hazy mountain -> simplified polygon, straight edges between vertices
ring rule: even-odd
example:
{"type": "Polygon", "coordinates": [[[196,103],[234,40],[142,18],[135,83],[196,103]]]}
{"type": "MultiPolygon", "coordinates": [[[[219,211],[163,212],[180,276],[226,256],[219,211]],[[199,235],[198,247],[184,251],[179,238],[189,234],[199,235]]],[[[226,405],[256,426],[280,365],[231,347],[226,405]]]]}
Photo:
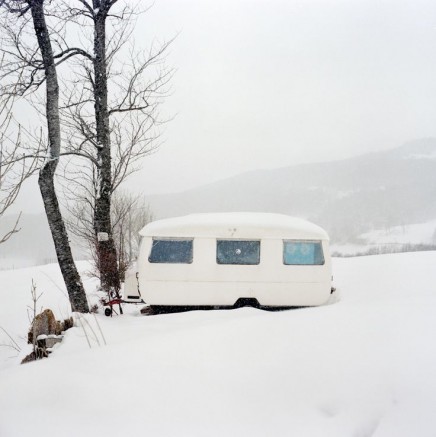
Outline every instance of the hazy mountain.
{"type": "MultiPolygon", "coordinates": [[[[260,211],[277,212],[304,217],[326,228],[330,235],[333,243],[349,243],[354,241],[358,235],[376,229],[386,229],[396,226],[425,222],[436,219],[436,139],[425,139],[407,143],[398,148],[383,152],[368,154],[346,160],[300,165],[270,170],[253,171],[181,193],[153,196],[147,199],[155,216],[161,218],[199,212],[240,211],[260,211]]],[[[0,268],[44,263],[55,259],[54,248],[45,216],[41,215],[23,215],[20,224],[21,231],[0,247],[0,268]]],[[[0,221],[0,235],[13,226],[14,217],[2,217],[0,221]]],[[[76,246],[73,251],[79,256],[83,256],[83,252],[76,246]]]]}
{"type": "Polygon", "coordinates": [[[277,212],[304,217],[326,227],[335,243],[348,241],[359,234],[368,230],[427,221],[436,218],[436,139],[423,139],[407,143],[400,147],[387,151],[368,154],[353,158],[339,161],[299,165],[270,170],[253,171],[181,193],[153,196],[148,198],[152,210],[158,218],[187,214],[194,212],[225,211],[262,211],[277,212]]]}

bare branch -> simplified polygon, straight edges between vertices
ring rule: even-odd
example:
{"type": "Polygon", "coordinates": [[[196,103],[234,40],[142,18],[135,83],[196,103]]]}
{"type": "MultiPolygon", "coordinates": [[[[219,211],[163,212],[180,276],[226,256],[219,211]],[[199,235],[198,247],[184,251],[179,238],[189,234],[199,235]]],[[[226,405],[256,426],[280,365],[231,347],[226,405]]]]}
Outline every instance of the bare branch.
{"type": "Polygon", "coordinates": [[[9,339],[11,341],[7,344],[4,343],[0,344],[0,346],[9,347],[17,351],[18,352],[22,351],[21,350],[20,346],[18,344],[13,338],[4,328],[0,326],[0,328],[6,335],[9,339]]]}
{"type": "Polygon", "coordinates": [[[59,53],[58,52],[55,56],[54,54],[54,59],[63,58],[56,64],[58,65],[62,62],[73,56],[78,55],[79,55],[83,56],[91,61],[93,61],[93,57],[86,51],[82,49],[74,47],[75,48],[68,48],[59,53]],[[67,55],[69,56],[64,56],[67,55]]]}
{"type": "Polygon", "coordinates": [[[21,217],[21,213],[20,213],[14,225],[11,230],[8,231],[4,236],[0,238],[0,244],[4,243],[14,234],[20,231],[19,230],[18,225],[21,217]]]}

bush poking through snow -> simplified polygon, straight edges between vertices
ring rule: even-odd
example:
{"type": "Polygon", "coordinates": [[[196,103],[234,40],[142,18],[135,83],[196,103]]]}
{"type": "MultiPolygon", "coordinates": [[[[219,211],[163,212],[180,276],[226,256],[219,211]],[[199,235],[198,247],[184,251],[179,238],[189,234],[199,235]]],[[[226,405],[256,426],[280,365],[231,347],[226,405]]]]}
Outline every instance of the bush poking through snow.
{"type": "Polygon", "coordinates": [[[47,357],[48,357],[48,352],[39,348],[35,348],[35,351],[33,351],[24,358],[21,362],[21,364],[24,364],[30,362],[47,357]]]}
{"type": "Polygon", "coordinates": [[[63,320],[63,322],[58,322],[61,323],[60,328],[61,328],[59,332],[55,333],[59,336],[62,332],[67,330],[73,327],[74,325],[74,321],[72,317],[70,317],[68,318],[63,320]]]}

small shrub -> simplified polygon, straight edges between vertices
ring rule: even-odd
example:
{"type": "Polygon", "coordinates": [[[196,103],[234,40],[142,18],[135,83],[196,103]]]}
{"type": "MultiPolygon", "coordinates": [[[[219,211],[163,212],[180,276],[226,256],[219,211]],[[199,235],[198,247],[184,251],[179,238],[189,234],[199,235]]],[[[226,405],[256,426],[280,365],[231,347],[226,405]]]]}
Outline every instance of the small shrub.
{"type": "Polygon", "coordinates": [[[48,355],[47,351],[41,348],[36,348],[36,349],[26,356],[21,362],[21,364],[23,364],[34,361],[44,358],[48,357],[48,355]]]}
{"type": "Polygon", "coordinates": [[[70,318],[64,319],[63,324],[63,331],[65,331],[73,327],[74,325],[74,321],[72,317],[68,317],[70,318]]]}

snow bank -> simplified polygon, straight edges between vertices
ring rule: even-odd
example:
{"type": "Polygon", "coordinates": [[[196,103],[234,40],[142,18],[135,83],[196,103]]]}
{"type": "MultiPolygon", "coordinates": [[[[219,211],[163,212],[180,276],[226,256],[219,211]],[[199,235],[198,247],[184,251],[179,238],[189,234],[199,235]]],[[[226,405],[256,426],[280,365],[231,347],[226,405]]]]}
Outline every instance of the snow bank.
{"type": "MultiPolygon", "coordinates": [[[[4,370],[0,373],[0,435],[5,437],[21,435],[98,436],[138,435],[167,436],[324,436],[344,437],[357,436],[434,436],[436,431],[436,348],[433,338],[436,327],[435,308],[436,252],[426,252],[343,259],[334,259],[334,276],[341,298],[339,302],[322,307],[276,312],[267,312],[250,308],[226,311],[202,311],[144,317],[133,307],[122,317],[97,316],[108,345],[104,346],[93,316],[86,317],[95,330],[95,337],[88,328],[92,349],[88,347],[83,331],[79,328],[68,330],[64,341],[49,359],[4,370]]],[[[10,286],[9,291],[12,301],[20,290],[10,286]]],[[[12,276],[25,276],[17,272],[7,272],[6,277],[14,283],[12,276]]],[[[2,305],[0,312],[2,322],[8,310],[2,305]]],[[[1,285],[6,272],[0,272],[1,285]]]]}
{"type": "MultiPolygon", "coordinates": [[[[0,297],[1,301],[0,310],[0,327],[4,329],[12,336],[22,349],[22,353],[17,357],[12,349],[5,347],[0,347],[0,370],[17,364],[30,350],[27,344],[27,334],[31,320],[33,304],[30,290],[33,282],[36,286],[36,292],[39,297],[37,304],[38,313],[43,309],[50,308],[58,320],[62,320],[71,316],[71,309],[61,273],[58,264],[51,264],[42,266],[5,271],[0,271],[0,297]]],[[[93,279],[86,279],[86,272],[91,269],[90,264],[82,261],[77,264],[84,275],[88,290],[88,297],[95,301],[93,293],[97,282],[93,279]]],[[[4,332],[0,332],[0,344],[10,344],[4,332]]]]}

